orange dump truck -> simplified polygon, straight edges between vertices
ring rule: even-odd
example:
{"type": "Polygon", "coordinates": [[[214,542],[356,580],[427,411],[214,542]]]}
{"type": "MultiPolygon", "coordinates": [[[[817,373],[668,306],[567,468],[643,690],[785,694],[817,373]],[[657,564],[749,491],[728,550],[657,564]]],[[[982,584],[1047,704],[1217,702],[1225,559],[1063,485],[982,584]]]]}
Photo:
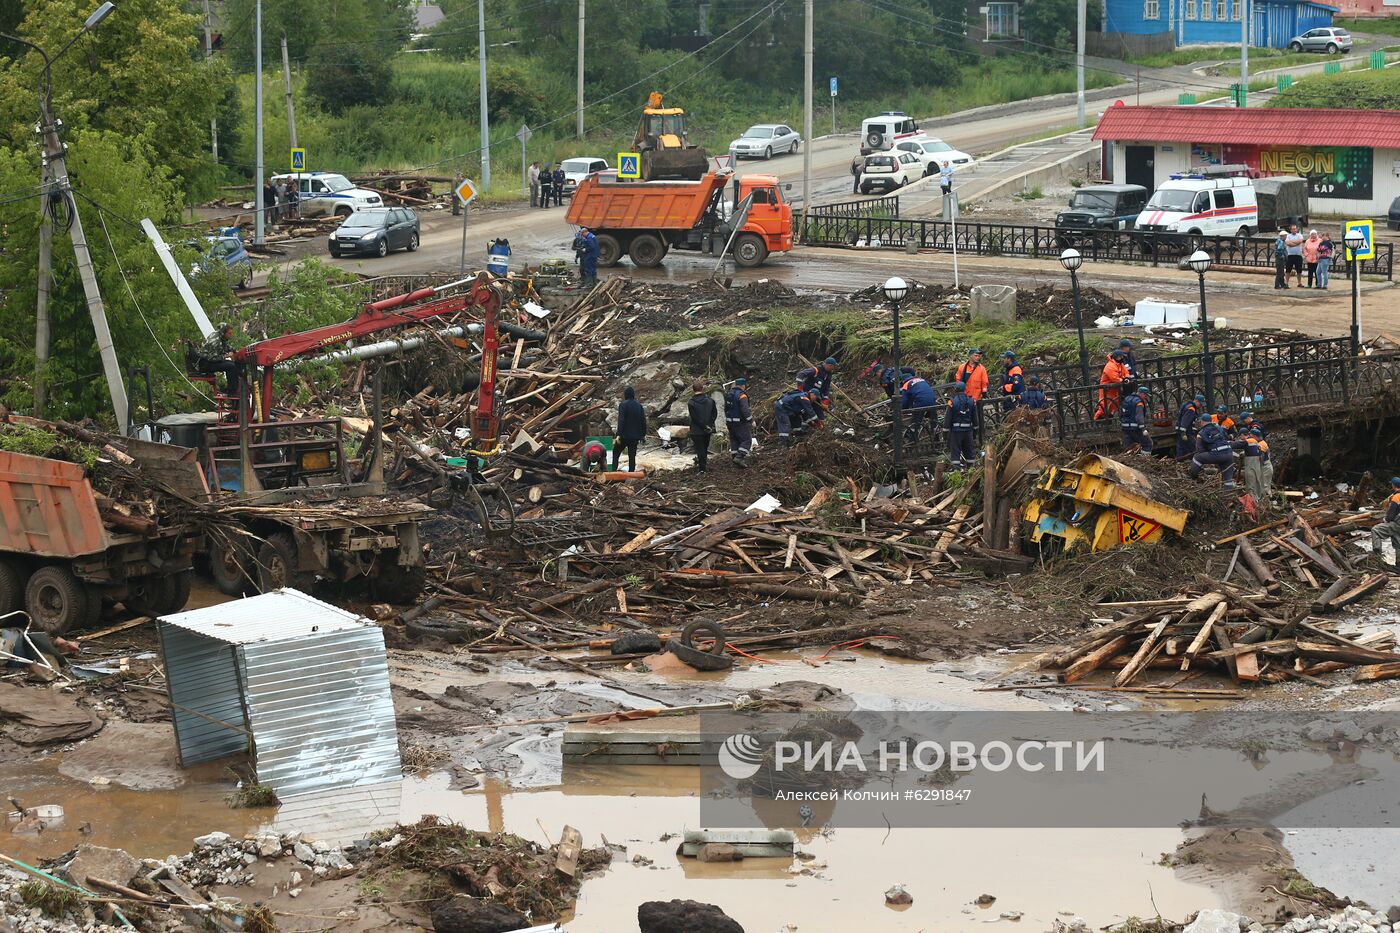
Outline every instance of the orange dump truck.
{"type": "Polygon", "coordinates": [[[639,267],[656,267],[672,248],[719,254],[733,232],[731,221],[742,200],[752,194],[751,206],[731,249],[737,265],[750,268],[762,264],[771,252],[788,252],[792,247],[792,208],[783,200],[779,180],[773,175],[747,175],[730,183],[733,176],[730,172],[708,173],[697,181],[622,181],[613,173],[591,175],[578,186],[566,215],[568,224],[588,227],[599,238],[599,266],[615,266],[625,253],[639,267]]]}
{"type": "MultiPolygon", "coordinates": [[[[190,594],[196,535],[183,523],[170,524],[132,515],[95,490],[82,464],[0,450],[0,618],[23,609],[37,626],[54,635],[97,622],[104,599],[123,602],[133,612],[152,616],[181,610],[190,594]]],[[[136,440],[122,440],[127,453],[143,469],[197,492],[201,482],[192,451],[136,440]]],[[[22,616],[10,615],[0,626],[24,628],[22,616]]]]}

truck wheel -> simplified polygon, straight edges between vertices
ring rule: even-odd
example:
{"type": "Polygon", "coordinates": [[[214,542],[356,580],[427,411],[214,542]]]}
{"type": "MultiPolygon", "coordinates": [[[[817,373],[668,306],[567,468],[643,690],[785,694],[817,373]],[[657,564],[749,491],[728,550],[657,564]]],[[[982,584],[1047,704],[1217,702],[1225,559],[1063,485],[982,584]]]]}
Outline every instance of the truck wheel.
{"type": "Polygon", "coordinates": [[[741,267],[748,268],[756,267],[762,264],[768,255],[768,249],[763,239],[756,234],[744,233],[737,238],[733,248],[733,252],[736,264],[741,267]]]}
{"type": "Polygon", "coordinates": [[[421,594],[426,581],[426,566],[421,563],[410,566],[398,565],[395,554],[387,553],[380,556],[380,566],[374,581],[374,589],[377,597],[390,603],[404,605],[413,604],[421,594]]]}
{"type": "Polygon", "coordinates": [[[266,593],[285,587],[309,593],[314,586],[316,577],[314,573],[297,570],[298,550],[294,537],[288,532],[276,532],[268,536],[257,555],[256,568],[259,591],[266,593]]]}
{"type": "Polygon", "coordinates": [[[612,267],[618,265],[623,252],[620,242],[614,236],[607,234],[598,234],[597,238],[599,247],[598,264],[602,267],[612,267]]]}
{"type": "MultiPolygon", "coordinates": [[[[4,560],[0,560],[0,617],[18,610],[23,606],[25,591],[25,581],[19,569],[11,562],[4,560]]],[[[6,620],[2,625],[10,625],[12,621],[6,620]]]]}
{"type": "Polygon", "coordinates": [[[253,582],[252,578],[253,556],[248,545],[238,540],[216,541],[212,543],[209,555],[210,572],[216,586],[222,593],[232,596],[242,596],[249,592],[253,582]]]}
{"type": "Polygon", "coordinates": [[[31,577],[26,587],[25,604],[32,621],[50,635],[60,635],[75,627],[80,627],[89,621],[93,601],[85,586],[69,568],[61,566],[45,566],[36,571],[31,577]]]}
{"type": "Polygon", "coordinates": [[[137,614],[156,617],[172,614],[183,609],[189,598],[192,586],[193,571],[184,571],[171,575],[150,575],[138,578],[130,583],[127,597],[123,600],[129,610],[137,614]]]}
{"type": "Polygon", "coordinates": [[[654,268],[660,264],[665,255],[665,248],[660,238],[652,234],[640,234],[634,238],[630,246],[629,255],[633,263],[639,267],[646,268],[654,268]]]}

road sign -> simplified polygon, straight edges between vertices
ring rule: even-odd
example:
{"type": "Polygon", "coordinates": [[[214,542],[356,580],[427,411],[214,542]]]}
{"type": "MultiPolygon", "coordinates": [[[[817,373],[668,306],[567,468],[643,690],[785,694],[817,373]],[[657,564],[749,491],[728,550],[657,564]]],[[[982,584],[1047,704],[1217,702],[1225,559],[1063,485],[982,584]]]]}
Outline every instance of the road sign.
{"type": "Polygon", "coordinates": [[[637,179],[641,178],[640,153],[621,152],[617,154],[618,164],[618,170],[617,174],[620,179],[637,179]]]}
{"type": "Polygon", "coordinates": [[[454,190],[457,197],[463,206],[469,204],[477,195],[477,189],[473,181],[468,178],[464,178],[454,190]]]}
{"type": "Polygon", "coordinates": [[[834,76],[829,79],[830,97],[838,97],[838,78],[834,76]]]}
{"type": "Polygon", "coordinates": [[[1345,227],[1344,234],[1354,229],[1361,232],[1365,240],[1364,246],[1354,254],[1354,258],[1365,260],[1374,259],[1375,253],[1373,234],[1373,220],[1363,220],[1347,221],[1345,227]]]}
{"type": "Polygon", "coordinates": [[[1142,542],[1161,527],[1159,523],[1120,509],[1119,514],[1120,542],[1126,544],[1142,542]]]}
{"type": "Polygon", "coordinates": [[[515,135],[518,140],[523,144],[528,142],[533,135],[533,131],[525,124],[524,123],[515,135]]]}
{"type": "Polygon", "coordinates": [[[303,148],[290,148],[290,169],[294,172],[302,172],[306,170],[306,150],[303,148]]]}

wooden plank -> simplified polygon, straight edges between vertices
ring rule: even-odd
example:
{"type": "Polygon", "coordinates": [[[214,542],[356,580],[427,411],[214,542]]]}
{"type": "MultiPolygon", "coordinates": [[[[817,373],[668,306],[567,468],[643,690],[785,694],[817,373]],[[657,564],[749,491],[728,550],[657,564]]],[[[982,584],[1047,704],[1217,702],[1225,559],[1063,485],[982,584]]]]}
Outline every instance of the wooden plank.
{"type": "Polygon", "coordinates": [[[583,849],[583,839],[580,831],[566,824],[561,833],[555,866],[558,871],[570,877],[576,874],[578,861],[583,849]]]}
{"type": "Polygon", "coordinates": [[[1192,661],[1202,649],[1210,637],[1214,627],[1225,615],[1228,610],[1228,603],[1222,598],[1203,625],[1188,647],[1179,669],[1186,672],[1190,667],[1192,661]]]}
{"type": "Polygon", "coordinates": [[[1357,669],[1353,677],[1353,683],[1368,682],[1400,677],[1400,661],[1363,666],[1357,669]]]}
{"type": "Polygon", "coordinates": [[[152,621],[150,617],[140,617],[95,632],[78,636],[74,640],[81,643],[131,629],[152,621]]]}
{"type": "Polygon", "coordinates": [[[1165,616],[1152,630],[1136,651],[1128,665],[1121,670],[1114,681],[1114,685],[1119,687],[1128,685],[1138,674],[1160,648],[1158,644],[1171,621],[1171,616],[1165,616]]]}
{"type": "Polygon", "coordinates": [[[1237,679],[1243,682],[1258,682],[1260,675],[1257,652],[1250,652],[1238,655],[1235,659],[1237,679]]]}
{"type": "Polygon", "coordinates": [[[752,570],[759,575],[765,573],[736,542],[726,539],[724,543],[731,550],[752,570]]]}
{"type": "Polygon", "coordinates": [[[1066,684],[1073,684],[1095,670],[1128,646],[1132,636],[1124,634],[1112,639],[1090,653],[1085,655],[1065,669],[1060,678],[1066,684]]]}
{"type": "Polygon", "coordinates": [[[798,539],[796,534],[789,534],[784,563],[783,565],[784,569],[790,569],[793,563],[798,539]]]}

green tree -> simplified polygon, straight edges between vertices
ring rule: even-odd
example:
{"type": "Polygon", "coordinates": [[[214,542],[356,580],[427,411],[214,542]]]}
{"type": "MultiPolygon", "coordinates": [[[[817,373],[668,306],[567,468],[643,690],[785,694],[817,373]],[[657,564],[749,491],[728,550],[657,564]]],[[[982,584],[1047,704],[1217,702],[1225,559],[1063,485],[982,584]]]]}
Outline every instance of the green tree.
{"type": "MultiPolygon", "coordinates": [[[[220,63],[204,61],[198,36],[199,18],[183,11],[181,0],[125,0],[96,30],[77,42],[53,68],[54,110],[70,133],[89,128],[110,131],[130,139],[144,141],[159,165],[168,166],[178,187],[187,195],[211,194],[220,174],[208,155],[209,122],[227,89],[229,77],[220,63]]],[[[28,50],[21,58],[0,60],[0,139],[12,146],[33,145],[32,127],[37,115],[42,59],[28,50]]],[[[54,54],[72,38],[96,3],[91,0],[34,0],[28,4],[17,34],[54,54]]]]}
{"type": "MultiPolygon", "coordinates": [[[[1077,0],[1027,0],[1020,14],[1020,21],[1025,38],[1039,46],[1047,46],[1072,52],[1075,48],[1075,34],[1077,27],[1077,0]]],[[[1097,3],[1088,3],[1086,7],[1086,30],[1097,31],[1101,29],[1102,7],[1097,3]]]]}

